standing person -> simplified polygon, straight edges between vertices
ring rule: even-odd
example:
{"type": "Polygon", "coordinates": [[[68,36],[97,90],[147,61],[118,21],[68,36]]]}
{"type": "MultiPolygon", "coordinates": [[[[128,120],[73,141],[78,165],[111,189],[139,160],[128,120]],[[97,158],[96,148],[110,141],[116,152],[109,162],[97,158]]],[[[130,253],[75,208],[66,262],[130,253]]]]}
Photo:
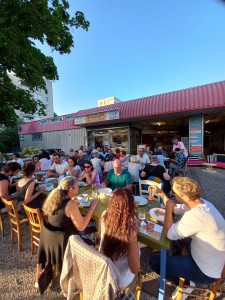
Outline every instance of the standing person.
{"type": "Polygon", "coordinates": [[[102,183],[102,187],[104,187],[108,186],[113,190],[114,190],[120,187],[125,187],[131,190],[132,188],[132,179],[131,175],[127,170],[123,170],[121,161],[117,159],[116,158],[113,162],[113,169],[108,171],[105,181],[102,183]]]}
{"type": "Polygon", "coordinates": [[[84,163],[83,167],[84,169],[80,176],[79,175],[78,181],[82,181],[84,180],[89,185],[95,184],[96,186],[100,186],[100,179],[97,170],[94,169],[91,161],[86,160],[84,163]]]}
{"type": "Polygon", "coordinates": [[[18,201],[24,202],[28,206],[32,208],[41,208],[46,197],[43,193],[45,190],[45,186],[41,186],[37,191],[36,186],[36,184],[33,178],[34,173],[35,174],[36,170],[35,166],[33,163],[29,163],[25,166],[23,171],[24,175],[17,183],[16,186],[16,191],[17,195],[16,197],[18,201]]]}
{"type": "Polygon", "coordinates": [[[179,139],[175,138],[173,139],[172,140],[173,146],[173,150],[171,151],[175,152],[176,147],[177,148],[181,149],[180,150],[184,155],[187,160],[188,154],[188,152],[186,148],[183,143],[183,142],[177,140],[179,139]]]}
{"type": "Polygon", "coordinates": [[[40,172],[41,170],[41,166],[40,162],[39,157],[38,155],[34,155],[32,159],[33,163],[35,166],[35,172],[40,172]]]}
{"type": "Polygon", "coordinates": [[[186,159],[183,153],[180,149],[181,148],[175,148],[175,157],[174,159],[170,159],[169,170],[169,174],[172,175],[178,176],[178,172],[185,167],[186,161],[186,159]]]}
{"type": "MultiPolygon", "coordinates": [[[[166,206],[164,225],[164,234],[171,240],[177,240],[189,238],[190,246],[190,254],[185,256],[167,256],[166,278],[178,285],[180,276],[190,281],[190,285],[201,284],[210,285],[217,281],[220,277],[225,264],[225,220],[216,208],[208,201],[200,197],[201,191],[199,184],[191,178],[185,177],[177,177],[173,179],[172,188],[177,201],[182,204],[176,204],[165,195],[162,190],[155,188],[155,192],[162,198],[166,206]],[[173,223],[173,214],[182,216],[178,222],[173,223]]],[[[152,256],[150,263],[152,269],[159,274],[160,270],[160,258],[157,256],[152,256]]],[[[176,299],[176,290],[173,294],[173,299],[176,299]]],[[[187,296],[183,296],[182,300],[186,299],[187,296]]]]}
{"type": "MultiPolygon", "coordinates": [[[[15,198],[17,196],[10,196],[9,183],[9,177],[12,176],[16,175],[21,169],[21,165],[19,163],[15,162],[10,162],[12,163],[8,163],[0,172],[0,198],[2,197],[8,200],[11,199],[15,198]]],[[[6,206],[5,205],[0,199],[0,205],[0,209],[2,209],[6,206]]]]}
{"type": "Polygon", "coordinates": [[[61,159],[61,157],[60,153],[55,152],[53,155],[53,164],[47,172],[47,174],[46,172],[47,177],[55,177],[57,178],[61,176],[66,173],[64,170],[67,166],[68,168],[68,163],[64,160],[61,159]]]}
{"type": "Polygon", "coordinates": [[[47,151],[43,151],[42,154],[42,158],[40,159],[41,171],[46,172],[49,170],[52,164],[52,161],[51,161],[49,153],[47,151]]]}
{"type": "Polygon", "coordinates": [[[119,188],[114,191],[113,195],[110,200],[109,207],[102,215],[101,222],[101,231],[100,252],[101,252],[113,261],[119,272],[119,282],[118,284],[120,288],[126,288],[140,271],[140,253],[137,241],[137,235],[139,231],[139,223],[135,216],[135,208],[134,197],[129,189],[123,188],[119,188]]]}
{"type": "Polygon", "coordinates": [[[15,162],[16,162],[20,164],[21,166],[22,169],[24,165],[24,163],[22,159],[21,159],[19,154],[17,153],[13,153],[12,158],[14,163],[15,162]]]}

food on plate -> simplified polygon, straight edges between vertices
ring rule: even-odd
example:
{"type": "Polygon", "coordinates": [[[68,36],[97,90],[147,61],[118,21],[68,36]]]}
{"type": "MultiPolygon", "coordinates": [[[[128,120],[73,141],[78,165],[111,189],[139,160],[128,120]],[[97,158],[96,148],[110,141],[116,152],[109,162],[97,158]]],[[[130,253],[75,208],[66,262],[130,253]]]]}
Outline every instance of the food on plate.
{"type": "Polygon", "coordinates": [[[154,231],[154,224],[150,222],[148,223],[143,226],[145,230],[149,233],[153,231],[154,231]]]}
{"type": "Polygon", "coordinates": [[[156,211],[155,209],[155,214],[157,217],[162,216],[166,215],[165,214],[165,211],[164,211],[157,209],[156,211]]]}

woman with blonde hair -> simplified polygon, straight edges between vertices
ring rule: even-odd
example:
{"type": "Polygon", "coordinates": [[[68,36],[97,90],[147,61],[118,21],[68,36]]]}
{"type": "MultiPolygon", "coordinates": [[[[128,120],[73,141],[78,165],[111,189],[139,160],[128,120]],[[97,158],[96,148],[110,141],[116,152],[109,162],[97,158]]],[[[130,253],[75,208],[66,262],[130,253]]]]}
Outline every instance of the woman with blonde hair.
{"type": "Polygon", "coordinates": [[[85,216],[83,217],[80,212],[77,201],[73,198],[77,195],[79,189],[76,177],[68,176],[61,180],[59,186],[52,191],[47,198],[43,206],[44,220],[41,233],[38,257],[38,263],[44,265],[47,263],[51,263],[52,265],[56,265],[59,272],[61,271],[63,258],[66,246],[70,235],[77,234],[85,229],[89,223],[96,206],[98,200],[94,200],[90,203],[90,207],[85,216]]]}
{"type": "Polygon", "coordinates": [[[126,188],[117,188],[114,192],[107,210],[103,214],[101,220],[101,232],[100,251],[114,262],[119,272],[119,288],[126,288],[133,280],[136,274],[138,274],[140,270],[140,258],[139,249],[137,241],[137,236],[139,229],[139,223],[135,216],[135,206],[134,197],[131,191],[126,188]]]}
{"type": "Polygon", "coordinates": [[[139,181],[140,176],[140,172],[142,169],[142,168],[137,159],[136,155],[132,155],[130,158],[130,162],[128,164],[128,172],[132,175],[133,181],[134,183],[138,183],[139,181]]]}

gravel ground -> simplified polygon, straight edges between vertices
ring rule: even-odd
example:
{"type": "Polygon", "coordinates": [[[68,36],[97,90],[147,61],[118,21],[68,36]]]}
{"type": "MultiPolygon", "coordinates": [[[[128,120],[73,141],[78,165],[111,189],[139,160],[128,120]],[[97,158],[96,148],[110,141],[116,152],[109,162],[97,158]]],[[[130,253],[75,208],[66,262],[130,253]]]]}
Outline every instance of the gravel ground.
{"type": "MultiPolygon", "coordinates": [[[[31,256],[30,243],[29,229],[26,225],[23,232],[22,245],[22,251],[17,253],[17,242],[11,244],[8,219],[7,214],[3,214],[5,229],[5,233],[4,238],[0,237],[0,299],[13,300],[21,299],[26,300],[34,300],[41,299],[58,300],[65,299],[64,297],[60,292],[59,286],[57,282],[48,290],[44,296],[39,296],[34,288],[35,268],[37,258],[36,255],[31,256]]],[[[198,181],[202,188],[202,197],[212,202],[225,218],[225,185],[223,184],[225,181],[225,170],[221,169],[216,169],[218,173],[212,173],[212,174],[204,172],[202,167],[189,167],[187,175],[198,181]]],[[[149,266],[145,265],[152,253],[152,250],[141,245],[141,250],[142,274],[156,279],[156,274],[152,272],[149,266]]],[[[153,300],[157,299],[143,292],[141,296],[141,300],[153,300]]],[[[218,299],[225,299],[225,293],[218,299]]]]}

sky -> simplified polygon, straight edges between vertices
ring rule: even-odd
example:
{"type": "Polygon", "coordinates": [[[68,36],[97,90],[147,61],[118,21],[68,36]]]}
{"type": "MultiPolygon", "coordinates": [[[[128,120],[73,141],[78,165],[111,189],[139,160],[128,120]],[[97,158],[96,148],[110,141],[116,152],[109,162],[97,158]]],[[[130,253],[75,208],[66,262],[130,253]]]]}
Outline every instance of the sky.
{"type": "Polygon", "coordinates": [[[75,43],[74,47],[69,55],[61,55],[56,52],[51,52],[47,46],[41,48],[44,54],[52,56],[57,67],[60,80],[53,84],[54,111],[59,115],[71,113],[97,106],[97,100],[114,96],[123,101],[131,100],[214,82],[225,80],[225,1],[219,0],[114,0],[69,0],[71,15],[78,10],[83,12],[90,23],[90,27],[88,31],[73,29],[75,43]]]}

